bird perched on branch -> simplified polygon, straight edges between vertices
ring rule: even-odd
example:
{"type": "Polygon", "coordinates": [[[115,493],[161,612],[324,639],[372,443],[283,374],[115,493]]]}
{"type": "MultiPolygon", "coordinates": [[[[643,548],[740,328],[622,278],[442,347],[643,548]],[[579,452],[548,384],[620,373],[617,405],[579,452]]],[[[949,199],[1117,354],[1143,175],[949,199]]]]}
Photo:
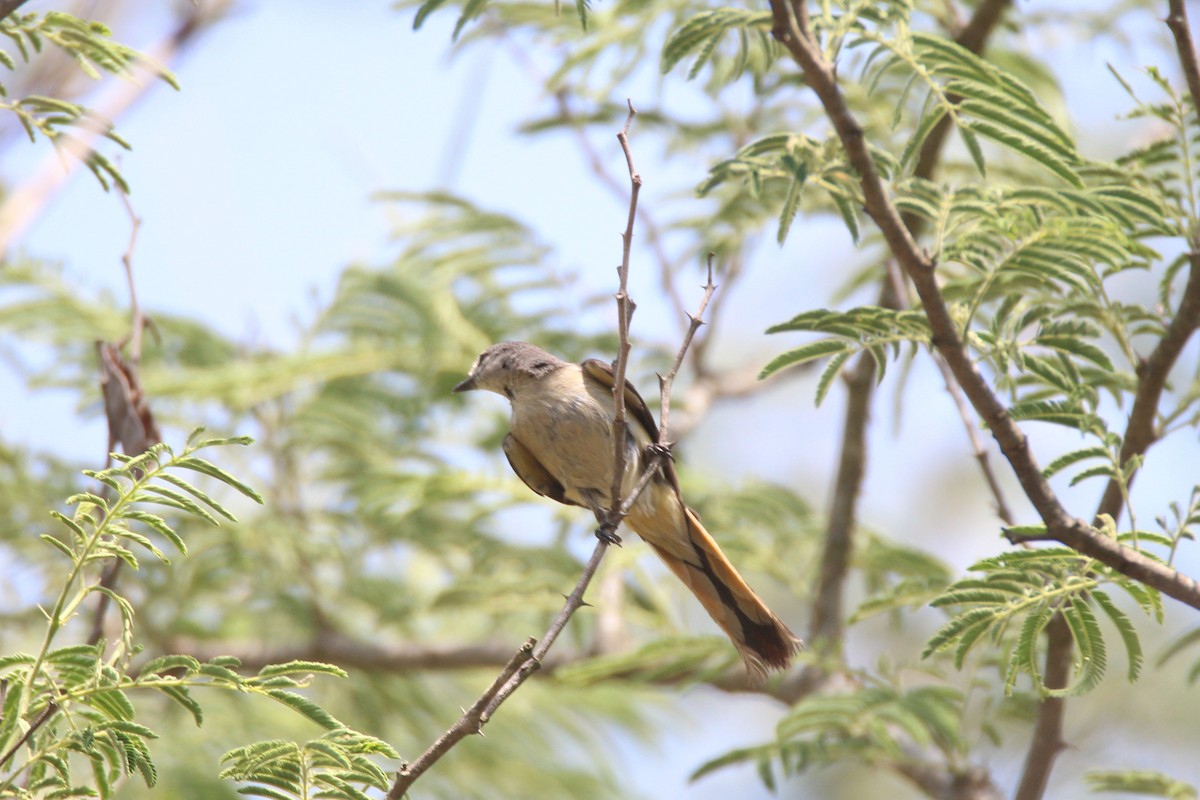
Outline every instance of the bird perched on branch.
{"type": "MultiPolygon", "coordinates": [[[[510,431],[502,445],[512,469],[535,492],[559,502],[591,509],[602,523],[610,506],[614,464],[613,428],[615,374],[609,364],[593,359],[574,365],[525,342],[504,342],[488,348],[477,358],[466,379],[454,388],[455,393],[483,388],[509,398],[512,409],[510,431]]],[[[631,506],[625,522],[652,548],[692,592],[741,653],[753,681],[763,681],[767,669],[785,669],[802,643],[748,586],[683,500],[672,461],[662,459],[660,468],[631,506]]],[[[624,396],[627,422],[621,498],[628,497],[652,461],[659,429],[643,398],[626,382],[624,396]]]]}

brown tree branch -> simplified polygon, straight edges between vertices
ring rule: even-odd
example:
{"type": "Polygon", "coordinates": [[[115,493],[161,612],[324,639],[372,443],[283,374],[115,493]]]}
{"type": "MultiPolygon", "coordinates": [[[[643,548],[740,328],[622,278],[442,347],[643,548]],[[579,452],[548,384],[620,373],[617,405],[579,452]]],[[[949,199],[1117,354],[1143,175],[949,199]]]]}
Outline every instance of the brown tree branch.
{"type": "Polygon", "coordinates": [[[1003,794],[992,780],[987,770],[979,767],[970,767],[960,771],[950,771],[943,763],[923,761],[916,756],[898,762],[895,767],[897,772],[929,797],[939,800],[1001,800],[1003,794]]]}
{"type": "MultiPolygon", "coordinates": [[[[20,737],[0,758],[0,769],[9,762],[13,757],[32,737],[58,710],[57,702],[50,701],[42,712],[26,729],[20,737]]],[[[14,773],[12,777],[20,774],[29,764],[14,773]]]]}
{"type": "MultiPolygon", "coordinates": [[[[1066,746],[1063,735],[1066,698],[1059,696],[1050,696],[1042,699],[1014,800],[1040,800],[1044,795],[1055,760],[1066,746]]],[[[1062,614],[1055,614],[1046,627],[1047,645],[1043,682],[1046,687],[1053,689],[1066,688],[1073,666],[1073,641],[1069,626],[1062,614]]]]}
{"type": "Polygon", "coordinates": [[[853,549],[853,536],[857,518],[857,508],[867,460],[866,435],[875,383],[876,368],[871,354],[863,352],[858,358],[854,368],[846,374],[847,402],[837,474],[825,537],[817,588],[813,604],[810,638],[813,649],[831,648],[830,655],[841,656],[844,629],[843,591],[853,549]]]}
{"type": "Polygon", "coordinates": [[[0,21],[8,17],[29,0],[0,0],[0,21]]]}
{"type": "MultiPolygon", "coordinates": [[[[610,512],[615,512],[619,503],[625,468],[627,424],[625,413],[626,370],[631,346],[629,339],[629,327],[636,305],[627,292],[633,234],[642,180],[634,165],[631,148],[628,139],[628,132],[637,111],[628,100],[628,113],[624,127],[617,135],[627,163],[631,187],[629,208],[626,228],[622,234],[622,260],[618,270],[619,289],[615,297],[618,314],[618,351],[614,366],[614,415],[613,420],[614,464],[610,497],[612,501],[610,512]]],[[[621,519],[610,514],[607,520],[601,520],[601,533],[607,529],[607,535],[615,537],[615,531],[621,519]]]]}
{"type": "Polygon", "coordinates": [[[1067,512],[1043,476],[1024,434],[976,366],[956,328],[936,278],[934,262],[916,244],[887,193],[884,182],[867,147],[864,134],[838,86],[833,68],[800,30],[785,0],[771,0],[774,23],[773,34],[798,63],[839,136],[851,165],[859,175],[866,211],[880,230],[889,249],[914,285],[931,329],[931,342],[943,358],[981,419],[988,426],[1026,494],[1047,527],[1050,537],[1194,608],[1200,609],[1200,588],[1194,580],[1104,536],[1067,512]]]}
{"type": "MultiPolygon", "coordinates": [[[[1156,423],[1159,404],[1169,374],[1187,342],[1200,324],[1200,250],[1193,244],[1188,256],[1189,262],[1188,279],[1178,307],[1165,332],[1147,358],[1138,367],[1138,382],[1119,456],[1123,468],[1132,459],[1143,456],[1159,436],[1156,423]]],[[[1112,478],[1107,484],[1097,513],[1119,518],[1124,508],[1124,490],[1119,480],[1112,478]]],[[[1131,473],[1127,480],[1131,484],[1135,473],[1131,473]]]]}
{"type": "MultiPolygon", "coordinates": [[[[156,649],[162,652],[189,654],[203,663],[225,655],[237,658],[244,670],[254,671],[269,665],[297,661],[316,661],[333,664],[350,671],[397,675],[424,671],[441,673],[503,668],[512,656],[511,645],[473,643],[431,646],[408,644],[386,645],[354,639],[327,628],[304,644],[274,648],[248,643],[224,643],[214,646],[186,639],[171,639],[156,649]]],[[[704,684],[728,693],[752,693],[772,698],[786,704],[792,704],[799,698],[780,683],[774,682],[764,685],[751,684],[745,669],[738,665],[717,676],[705,679],[704,684]]],[[[536,672],[549,677],[559,670],[583,661],[623,652],[601,640],[598,647],[590,647],[584,652],[563,652],[559,649],[540,658],[536,672]]],[[[635,677],[639,682],[668,687],[689,685],[690,679],[686,674],[647,679],[643,673],[627,675],[615,673],[613,678],[635,677]]]]}
{"type": "Polygon", "coordinates": [[[1168,15],[1165,22],[1174,39],[1179,59],[1193,104],[1194,111],[1200,103],[1200,63],[1190,29],[1185,0],[1168,0],[1168,15]]]}
{"type": "MultiPolygon", "coordinates": [[[[480,732],[482,726],[487,720],[486,707],[501,689],[520,668],[532,660],[535,640],[529,639],[510,659],[488,688],[472,706],[414,762],[402,765],[396,779],[387,795],[387,800],[400,800],[411,786],[426,770],[466,736],[480,732]]],[[[599,540],[596,551],[601,553],[608,543],[599,540]]]]}
{"type": "MultiPolygon", "coordinates": [[[[1200,594],[1194,581],[1100,535],[1067,514],[1043,478],[1021,432],[974,366],[950,319],[929,259],[916,249],[912,236],[902,230],[863,140],[863,133],[851,114],[834,81],[832,70],[796,31],[796,19],[788,17],[781,2],[772,2],[776,35],[801,66],[835,126],[851,161],[860,174],[867,211],[880,227],[891,250],[916,287],[933,330],[933,344],[983,420],[991,430],[1031,501],[1048,527],[1048,536],[1069,546],[1194,607],[1200,607],[1200,594]]],[[[1064,704],[1061,698],[1050,698],[1043,704],[1021,782],[1020,799],[1041,797],[1056,753],[1061,749],[1064,704]]],[[[1070,673],[1071,641],[1062,619],[1056,619],[1048,633],[1046,685],[1054,689],[1066,685],[1070,673]]],[[[1152,425],[1162,384],[1169,366],[1167,362],[1159,377],[1138,390],[1144,412],[1131,418],[1131,453],[1153,441],[1152,425]],[[1140,433],[1136,425],[1146,425],[1140,433]]],[[[1192,275],[1179,314],[1168,332],[1170,340],[1155,351],[1159,361],[1172,362],[1195,326],[1189,304],[1192,275]]],[[[1174,30],[1186,30],[1186,18],[1173,12],[1174,30]]],[[[1109,497],[1101,506],[1120,510],[1120,504],[1109,497]]],[[[1186,68],[1190,77],[1200,75],[1200,71],[1186,68]]]]}
{"type": "MultiPolygon", "coordinates": [[[[839,651],[844,628],[842,595],[852,553],[856,511],[866,464],[866,429],[875,383],[875,364],[868,354],[863,354],[847,377],[847,410],[843,428],[842,447],[826,533],[814,606],[811,636],[815,648],[820,648],[823,640],[839,651]]],[[[969,22],[956,34],[956,41],[973,52],[981,51],[1011,0],[985,0],[976,10],[969,22]]],[[[917,177],[931,179],[935,174],[949,129],[947,124],[937,126],[923,144],[915,171],[917,177]]],[[[987,453],[976,435],[951,378],[947,374],[947,386],[962,414],[978,460],[1001,509],[1005,505],[987,461],[987,453]]],[[[882,307],[897,309],[905,306],[903,278],[891,263],[881,284],[879,303],[882,307]]],[[[924,226],[924,218],[905,214],[900,218],[915,241],[924,226]]],[[[807,21],[799,14],[807,9],[803,3],[793,3],[800,31],[808,30],[807,21]]],[[[808,675],[803,680],[812,685],[818,675],[808,675]]],[[[820,670],[815,664],[811,669],[820,670]]]]}
{"type": "Polygon", "coordinates": [[[978,432],[978,426],[969,406],[964,399],[961,391],[952,374],[942,359],[935,357],[934,361],[942,375],[947,389],[959,413],[965,431],[972,448],[972,452],[994,501],[997,517],[1008,526],[1015,525],[1015,519],[1005,497],[989,458],[989,454],[984,441],[978,432]]]}
{"type": "Polygon", "coordinates": [[[670,418],[670,399],[675,378],[697,331],[704,324],[703,315],[717,288],[713,280],[713,264],[714,254],[710,253],[707,260],[707,280],[703,288],[704,292],[697,311],[688,314],[689,324],[684,336],[683,343],[671,368],[666,377],[660,377],[660,396],[659,445],[668,446],[667,435],[670,418]]]}

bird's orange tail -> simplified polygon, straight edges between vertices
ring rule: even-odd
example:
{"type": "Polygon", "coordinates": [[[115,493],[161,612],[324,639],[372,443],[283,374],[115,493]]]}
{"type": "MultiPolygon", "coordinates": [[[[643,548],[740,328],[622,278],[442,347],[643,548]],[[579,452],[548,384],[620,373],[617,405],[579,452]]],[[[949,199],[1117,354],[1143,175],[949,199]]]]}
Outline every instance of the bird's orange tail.
{"type": "Polygon", "coordinates": [[[752,679],[757,682],[765,680],[767,669],[785,669],[803,643],[766,606],[735,569],[693,512],[684,507],[688,547],[682,542],[663,538],[661,533],[649,530],[631,515],[630,524],[694,594],[708,613],[729,637],[742,655],[752,679]]]}

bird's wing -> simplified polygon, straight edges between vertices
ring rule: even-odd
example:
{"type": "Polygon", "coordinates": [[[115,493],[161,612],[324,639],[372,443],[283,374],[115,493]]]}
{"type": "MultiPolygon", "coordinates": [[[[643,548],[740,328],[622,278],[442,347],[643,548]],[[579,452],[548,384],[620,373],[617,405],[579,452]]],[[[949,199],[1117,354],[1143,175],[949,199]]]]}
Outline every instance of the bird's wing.
{"type": "Polygon", "coordinates": [[[526,485],[536,493],[564,504],[581,505],[566,498],[563,485],[558,481],[520,440],[509,433],[503,441],[503,450],[514,472],[526,485]]]}
{"type": "MultiPolygon", "coordinates": [[[[645,402],[631,382],[627,380],[625,384],[625,406],[627,413],[641,425],[648,435],[649,441],[654,442],[658,440],[658,428],[654,418],[645,402]]],[[[611,365],[598,359],[589,359],[581,363],[585,376],[593,379],[600,383],[611,392],[615,385],[616,379],[614,371],[611,365]]]]}
{"type": "MultiPolygon", "coordinates": [[[[644,400],[633,385],[627,379],[624,392],[627,415],[644,429],[648,436],[650,442],[658,442],[659,432],[655,419],[644,400]]],[[[580,363],[585,377],[595,380],[611,392],[616,382],[615,374],[611,365],[597,359],[590,359],[580,363]]],[[[663,463],[660,475],[671,487],[682,503],[678,479],[672,458],[666,458],[663,463]]]]}

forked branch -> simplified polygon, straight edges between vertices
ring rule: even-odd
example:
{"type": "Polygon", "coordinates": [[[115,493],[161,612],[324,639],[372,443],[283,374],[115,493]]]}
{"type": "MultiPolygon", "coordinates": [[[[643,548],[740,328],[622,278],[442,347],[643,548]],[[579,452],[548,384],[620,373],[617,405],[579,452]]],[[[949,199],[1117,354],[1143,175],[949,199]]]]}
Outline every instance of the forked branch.
{"type": "Polygon", "coordinates": [[[626,124],[618,136],[627,160],[632,187],[628,222],[623,237],[622,265],[618,268],[619,287],[616,297],[618,316],[619,351],[614,366],[614,479],[610,507],[601,516],[596,545],[574,588],[540,640],[529,639],[510,659],[485,692],[417,759],[401,767],[387,795],[387,800],[400,800],[416,780],[467,736],[478,733],[499,708],[541,665],[542,661],[575,612],[584,604],[583,597],[610,544],[618,542],[616,530],[636,500],[662,467],[663,459],[670,457],[667,437],[671,382],[684,358],[695,331],[702,323],[701,317],[714,291],[710,257],[708,281],[703,299],[667,378],[660,382],[663,413],[657,448],[650,453],[646,468],[628,496],[621,498],[621,486],[625,463],[626,422],[624,397],[626,366],[630,350],[629,325],[635,305],[627,291],[632,239],[641,179],[634,167],[627,132],[636,112],[630,102],[626,124]]]}

